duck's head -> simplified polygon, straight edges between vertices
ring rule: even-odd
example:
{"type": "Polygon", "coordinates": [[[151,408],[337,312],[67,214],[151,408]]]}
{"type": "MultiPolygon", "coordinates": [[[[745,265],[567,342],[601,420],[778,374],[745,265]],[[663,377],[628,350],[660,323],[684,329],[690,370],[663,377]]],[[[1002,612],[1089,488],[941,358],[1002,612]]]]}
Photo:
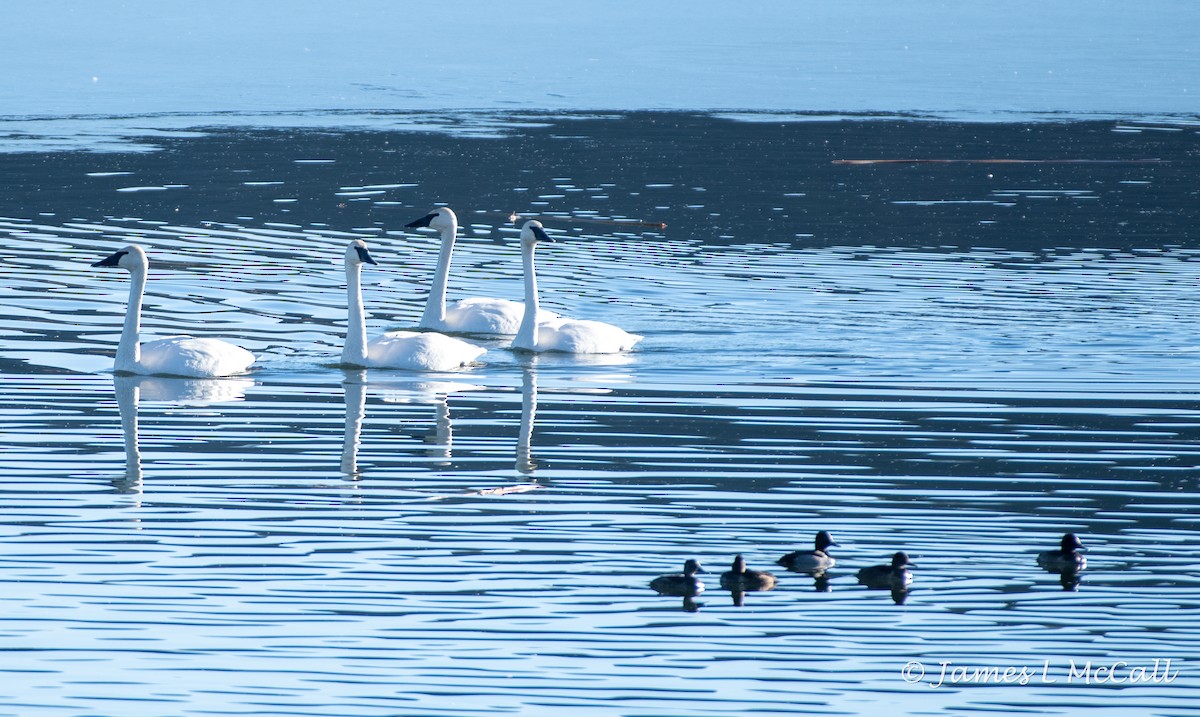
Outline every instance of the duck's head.
{"type": "Polygon", "coordinates": [[[439,207],[432,210],[424,216],[405,225],[408,228],[417,228],[428,227],[439,231],[443,229],[457,227],[457,218],[454,212],[448,207],[439,207]]]}
{"type": "Polygon", "coordinates": [[[1086,551],[1087,549],[1081,542],[1077,535],[1073,533],[1065,533],[1061,541],[1061,547],[1064,552],[1086,551]]]}
{"type": "Polygon", "coordinates": [[[737,573],[744,573],[746,569],[746,562],[742,554],[737,554],[732,562],[731,571],[737,573]]]}
{"type": "Polygon", "coordinates": [[[815,538],[815,546],[817,550],[822,551],[831,546],[839,546],[839,544],[833,540],[831,534],[827,531],[821,530],[823,531],[818,532],[815,538]]]}
{"type": "Polygon", "coordinates": [[[542,224],[536,220],[530,220],[524,224],[521,233],[522,246],[534,246],[541,242],[554,242],[555,240],[549,235],[545,231],[542,224]]]}
{"type": "Polygon", "coordinates": [[[894,554],[892,561],[892,569],[898,569],[915,568],[916,566],[909,562],[909,558],[905,552],[898,552],[894,554]]]}
{"type": "Polygon", "coordinates": [[[365,242],[361,240],[354,240],[347,248],[345,254],[345,260],[347,267],[351,266],[360,265],[364,263],[373,264],[378,264],[371,255],[365,242]]]}
{"type": "Polygon", "coordinates": [[[94,267],[115,267],[122,268],[128,271],[145,270],[148,265],[148,259],[144,250],[139,245],[128,245],[105,258],[90,265],[94,267]]]}
{"type": "Polygon", "coordinates": [[[706,574],[707,572],[696,559],[688,559],[685,563],[684,570],[684,574],[689,576],[697,574],[706,574]]]}

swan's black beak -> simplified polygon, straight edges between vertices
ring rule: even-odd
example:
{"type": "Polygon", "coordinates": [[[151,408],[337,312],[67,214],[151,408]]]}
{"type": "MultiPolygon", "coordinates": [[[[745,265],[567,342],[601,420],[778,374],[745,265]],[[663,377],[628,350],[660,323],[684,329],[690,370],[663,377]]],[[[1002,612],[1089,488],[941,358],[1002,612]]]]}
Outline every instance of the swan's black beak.
{"type": "Polygon", "coordinates": [[[431,221],[439,215],[436,213],[430,213],[422,217],[405,225],[406,228],[419,228],[428,227],[431,221]]]}
{"type": "Polygon", "coordinates": [[[534,235],[537,241],[554,243],[556,241],[541,228],[536,226],[530,228],[534,235]]]}
{"type": "Polygon", "coordinates": [[[122,257],[126,255],[128,252],[124,250],[116,252],[109,256],[99,261],[95,262],[90,265],[92,267],[117,267],[122,257]]]}
{"type": "Polygon", "coordinates": [[[356,246],[355,248],[361,262],[377,265],[378,263],[370,254],[366,246],[356,246]]]}

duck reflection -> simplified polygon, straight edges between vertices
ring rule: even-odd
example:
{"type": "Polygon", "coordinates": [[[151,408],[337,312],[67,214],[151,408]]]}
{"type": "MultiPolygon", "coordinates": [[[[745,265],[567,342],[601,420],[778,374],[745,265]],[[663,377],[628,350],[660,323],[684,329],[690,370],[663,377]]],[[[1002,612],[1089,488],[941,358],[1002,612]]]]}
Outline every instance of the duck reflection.
{"type": "Polygon", "coordinates": [[[1078,591],[1081,581],[1081,575],[1079,571],[1069,570],[1059,573],[1060,584],[1064,591],[1074,592],[1078,591]]]}
{"type": "MultiPolygon", "coordinates": [[[[378,390],[382,401],[386,403],[432,403],[435,410],[435,423],[433,431],[424,439],[429,445],[428,455],[438,461],[438,465],[447,465],[451,462],[453,433],[448,401],[449,394],[483,388],[476,385],[445,381],[416,381],[403,383],[385,382],[371,382],[370,387],[378,390]]],[[[362,428],[366,413],[367,371],[357,369],[347,369],[343,383],[346,415],[343,447],[340,465],[342,473],[350,479],[357,479],[363,473],[357,460],[362,441],[362,428]]]]}
{"type": "Polygon", "coordinates": [[[246,390],[256,385],[252,379],[244,377],[220,378],[193,378],[135,375],[113,375],[114,390],[121,421],[126,460],[125,475],[113,482],[114,488],[120,493],[141,493],[143,483],[143,472],[139,436],[139,403],[146,401],[198,406],[243,400],[246,390]]]}

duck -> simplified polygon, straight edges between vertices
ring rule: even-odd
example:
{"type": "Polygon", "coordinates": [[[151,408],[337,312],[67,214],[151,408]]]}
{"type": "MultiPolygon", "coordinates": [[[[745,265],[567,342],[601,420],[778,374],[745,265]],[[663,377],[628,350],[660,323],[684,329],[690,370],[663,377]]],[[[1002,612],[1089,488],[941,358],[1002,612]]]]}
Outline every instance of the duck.
{"type": "Polygon", "coordinates": [[[828,531],[822,530],[816,534],[814,542],[814,549],[809,551],[801,550],[791,552],[781,557],[777,562],[781,566],[791,571],[813,573],[823,572],[833,567],[836,563],[835,559],[826,552],[830,546],[838,546],[828,531]]]}
{"type": "Polygon", "coordinates": [[[1060,549],[1041,552],[1037,558],[1038,565],[1047,571],[1057,573],[1077,572],[1083,570],[1087,565],[1086,557],[1079,552],[1088,550],[1081,542],[1077,535],[1073,533],[1065,533],[1062,538],[1060,544],[1060,549]]]}
{"type": "MultiPolygon", "coordinates": [[[[462,299],[447,307],[446,297],[449,272],[458,226],[456,214],[448,207],[438,207],[418,219],[406,224],[406,228],[431,228],[439,231],[441,238],[440,250],[431,288],[418,328],[429,330],[456,333],[490,335],[511,335],[517,333],[524,315],[525,306],[520,302],[497,298],[475,297],[462,299]]],[[[546,319],[557,318],[557,314],[541,309],[540,316],[546,319]]]]}
{"type": "Polygon", "coordinates": [[[562,317],[546,318],[540,314],[539,301],[534,262],[534,249],[539,242],[554,242],[538,220],[530,220],[524,224],[520,236],[525,288],[524,314],[516,336],[511,345],[514,350],[530,352],[554,351],[581,354],[604,354],[628,351],[645,337],[629,333],[614,325],[598,321],[573,319],[562,317]]]}
{"type": "Polygon", "coordinates": [[[120,374],[177,376],[193,378],[222,377],[245,373],[255,361],[254,355],[246,349],[220,339],[179,335],[167,337],[142,343],[140,339],[140,319],[149,263],[147,252],[139,245],[129,245],[92,264],[92,267],[125,269],[131,275],[131,285],[123,328],[118,344],[114,364],[114,371],[120,374]]]}
{"type": "Polygon", "coordinates": [[[738,553],[733,561],[731,569],[721,575],[720,582],[722,588],[737,592],[756,591],[770,591],[776,586],[776,577],[768,572],[747,569],[744,557],[738,553]]]}
{"type": "Polygon", "coordinates": [[[661,575],[650,582],[650,587],[660,594],[665,595],[691,597],[703,592],[705,584],[695,575],[707,573],[696,559],[687,559],[684,565],[683,573],[661,575]]]}
{"type": "Polygon", "coordinates": [[[377,264],[364,241],[355,239],[345,250],[345,265],[348,301],[348,325],[346,338],[342,353],[342,364],[346,366],[369,368],[389,368],[424,371],[450,371],[470,367],[487,349],[435,332],[391,331],[367,340],[361,286],[361,264],[377,264]]]}
{"type": "Polygon", "coordinates": [[[907,554],[903,552],[898,552],[894,554],[890,565],[877,565],[864,568],[858,571],[857,576],[859,583],[871,589],[881,589],[904,590],[913,582],[913,576],[909,569],[917,566],[910,563],[907,554]]]}

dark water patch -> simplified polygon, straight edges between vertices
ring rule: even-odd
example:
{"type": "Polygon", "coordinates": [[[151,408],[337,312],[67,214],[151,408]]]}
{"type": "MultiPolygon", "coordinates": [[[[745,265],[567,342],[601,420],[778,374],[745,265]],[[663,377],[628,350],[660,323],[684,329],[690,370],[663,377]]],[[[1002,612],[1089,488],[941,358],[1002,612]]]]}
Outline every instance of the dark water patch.
{"type": "Polygon", "coordinates": [[[72,216],[167,216],[189,225],[250,215],[256,223],[284,221],[301,226],[330,223],[344,227],[395,227],[438,200],[448,202],[465,214],[501,224],[511,212],[549,214],[589,210],[611,217],[666,223],[672,237],[694,237],[712,245],[779,242],[791,245],[867,244],[1038,247],[1052,246],[1147,247],[1187,244],[1197,202],[1190,181],[1197,159],[1195,132],[1120,133],[1115,122],[977,124],[880,121],[864,122],[742,123],[701,115],[673,113],[634,113],[619,118],[547,119],[543,126],[523,126],[500,140],[405,132],[217,131],[207,137],[169,140],[161,153],[124,155],[120,161],[85,153],[9,155],[5,168],[15,176],[39,176],[37,185],[11,181],[11,206],[72,216]],[[108,194],[130,186],[131,175],[143,187],[179,187],[169,191],[108,194]],[[347,198],[341,187],[379,186],[383,194],[347,198]],[[575,188],[596,187],[604,191],[555,192],[565,176],[575,188]],[[121,176],[97,176],[97,166],[120,166],[121,176]],[[553,139],[562,126],[572,127],[572,139],[553,139]],[[987,159],[1025,160],[1029,163],[983,164],[987,159]],[[311,157],[335,157],[337,162],[305,163],[311,157]],[[694,188],[703,188],[703,207],[696,207],[694,188]],[[894,161],[912,159],[954,161],[958,164],[894,161]],[[862,165],[838,164],[851,159],[872,161],[862,165]],[[247,183],[247,175],[272,180],[247,183]]]}

